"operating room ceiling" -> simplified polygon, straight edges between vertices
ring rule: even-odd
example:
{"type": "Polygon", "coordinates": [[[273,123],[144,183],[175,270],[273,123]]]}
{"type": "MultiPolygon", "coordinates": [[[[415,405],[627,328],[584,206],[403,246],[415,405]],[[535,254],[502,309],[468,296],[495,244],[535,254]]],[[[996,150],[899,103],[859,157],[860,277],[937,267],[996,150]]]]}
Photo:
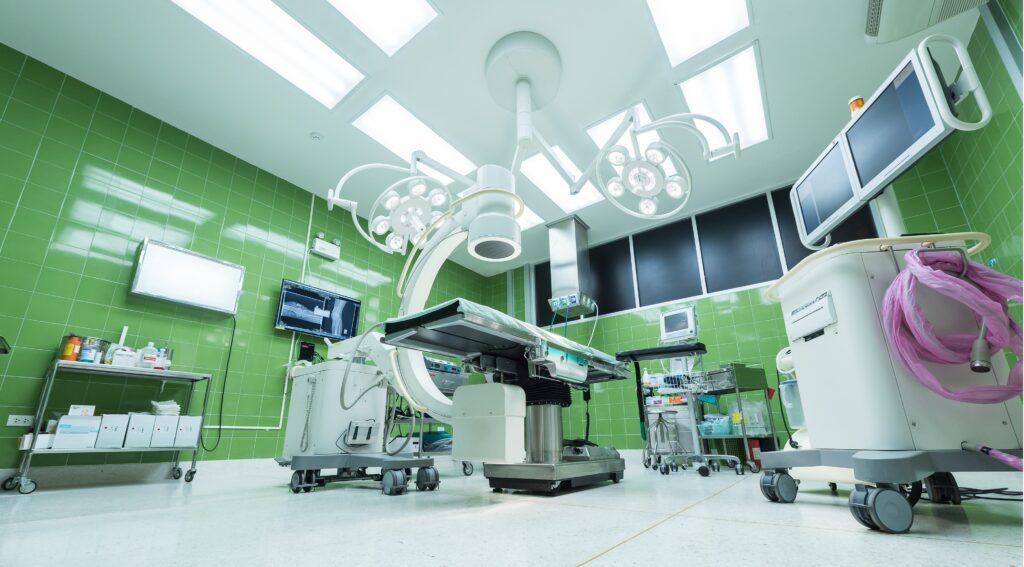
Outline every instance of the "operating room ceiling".
{"type": "MultiPolygon", "coordinates": [[[[549,143],[560,146],[582,170],[597,151],[585,128],[641,101],[655,118],[688,110],[677,84],[756,42],[770,139],[744,149],[739,158],[703,164],[694,143],[683,135],[677,143],[692,167],[694,190],[679,218],[788,184],[797,178],[849,117],[845,104],[854,95],[868,96],[924,34],[940,31],[968,40],[979,18],[973,10],[919,35],[883,46],[863,41],[866,0],[835,2],[750,0],[751,25],[672,69],[644,0],[431,0],[439,15],[390,58],[324,0],[276,0],[278,4],[367,76],[333,109],[326,108],[168,0],[53,0],[0,3],[1,41],[320,196],[350,169],[367,162],[406,163],[351,125],[386,92],[476,164],[510,164],[514,147],[514,117],[491,99],[484,74],[484,59],[494,42],[508,33],[526,29],[547,36],[560,51],[563,67],[561,86],[553,102],[535,113],[535,125],[549,143]]],[[[591,226],[589,241],[596,244],[652,226],[601,202],[576,212],[591,226]]],[[[463,249],[452,258],[486,276],[548,257],[546,230],[541,224],[523,233],[523,254],[513,262],[493,264],[474,259],[463,249]]],[[[528,206],[549,222],[566,215],[522,175],[516,187],[528,206]]],[[[361,201],[364,216],[383,185],[362,182],[346,198],[361,201]]]]}

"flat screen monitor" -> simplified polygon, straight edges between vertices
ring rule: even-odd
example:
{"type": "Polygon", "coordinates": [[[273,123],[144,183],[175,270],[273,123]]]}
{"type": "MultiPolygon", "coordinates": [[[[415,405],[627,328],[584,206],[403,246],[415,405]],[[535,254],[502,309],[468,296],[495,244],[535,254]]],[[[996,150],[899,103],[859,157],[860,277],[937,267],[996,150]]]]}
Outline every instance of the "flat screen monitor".
{"type": "Polygon", "coordinates": [[[860,201],[854,190],[840,144],[834,140],[831,145],[796,183],[791,194],[797,211],[802,235],[812,242],[819,240],[830,230],[829,219],[842,216],[860,205],[860,201]]]}
{"type": "Polygon", "coordinates": [[[697,335],[697,325],[695,308],[692,304],[684,307],[663,313],[661,317],[661,337],[662,341],[684,341],[695,340],[697,335]]]}
{"type": "Polygon", "coordinates": [[[907,62],[862,111],[847,129],[846,137],[859,183],[863,188],[869,188],[874,180],[887,171],[893,165],[913,157],[904,155],[931,132],[939,122],[938,116],[933,114],[928,96],[922,83],[923,77],[917,71],[913,62],[907,62]]]}
{"type": "Polygon", "coordinates": [[[361,301],[332,292],[289,280],[283,279],[276,325],[277,329],[318,336],[340,341],[350,338],[356,334],[361,301]]]}

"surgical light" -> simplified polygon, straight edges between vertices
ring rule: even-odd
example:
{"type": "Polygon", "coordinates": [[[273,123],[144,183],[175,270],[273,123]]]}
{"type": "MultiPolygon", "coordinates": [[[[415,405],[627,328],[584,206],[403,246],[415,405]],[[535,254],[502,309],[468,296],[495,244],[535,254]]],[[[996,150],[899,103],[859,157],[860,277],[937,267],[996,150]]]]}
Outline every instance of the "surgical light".
{"type": "Polygon", "coordinates": [[[393,210],[400,204],[401,200],[398,194],[393,191],[384,196],[383,204],[385,208],[389,210],[393,210]]]}
{"type": "Polygon", "coordinates": [[[621,178],[615,177],[608,181],[606,187],[607,191],[614,197],[621,197],[624,193],[624,187],[622,183],[621,178]]]}
{"type": "Polygon", "coordinates": [[[401,236],[397,234],[391,234],[387,240],[387,245],[391,250],[398,251],[403,248],[405,243],[405,239],[401,236]]]}
{"type": "Polygon", "coordinates": [[[665,180],[665,191],[668,196],[674,199],[682,198],[687,189],[687,187],[683,178],[679,176],[671,176],[665,180]]]}
{"type": "Polygon", "coordinates": [[[617,144],[607,151],[607,158],[610,164],[614,166],[623,166],[629,158],[629,154],[625,147],[617,144]]]}
{"type": "Polygon", "coordinates": [[[652,145],[645,150],[645,158],[651,163],[655,165],[661,165],[665,161],[666,157],[665,151],[656,146],[652,145]]]}
{"type": "Polygon", "coordinates": [[[409,191],[410,195],[415,196],[419,196],[426,192],[427,186],[426,182],[420,179],[410,181],[409,186],[409,191]]]}
{"type": "Polygon", "coordinates": [[[646,215],[653,215],[657,213],[657,207],[658,207],[656,198],[645,198],[640,200],[639,204],[639,208],[640,212],[646,215]]]}
{"type": "Polygon", "coordinates": [[[437,207],[441,207],[446,203],[447,199],[447,195],[445,191],[439,188],[433,190],[428,194],[428,198],[432,206],[437,207]]]}
{"type": "Polygon", "coordinates": [[[378,215],[375,219],[373,223],[373,230],[376,234],[380,235],[384,235],[390,228],[390,223],[387,218],[378,215]]]}

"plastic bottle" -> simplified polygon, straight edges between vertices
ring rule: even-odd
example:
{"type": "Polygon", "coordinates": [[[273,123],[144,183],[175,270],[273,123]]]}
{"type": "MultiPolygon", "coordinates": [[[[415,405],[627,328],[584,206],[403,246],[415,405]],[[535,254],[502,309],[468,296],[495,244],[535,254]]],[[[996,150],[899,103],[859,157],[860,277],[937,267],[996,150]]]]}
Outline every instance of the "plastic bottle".
{"type": "Polygon", "coordinates": [[[158,351],[153,342],[149,342],[146,347],[139,349],[138,367],[142,368],[153,368],[157,362],[158,351]]]}
{"type": "Polygon", "coordinates": [[[66,338],[61,355],[61,360],[72,361],[77,361],[81,345],[81,339],[75,335],[71,335],[66,338]]]}

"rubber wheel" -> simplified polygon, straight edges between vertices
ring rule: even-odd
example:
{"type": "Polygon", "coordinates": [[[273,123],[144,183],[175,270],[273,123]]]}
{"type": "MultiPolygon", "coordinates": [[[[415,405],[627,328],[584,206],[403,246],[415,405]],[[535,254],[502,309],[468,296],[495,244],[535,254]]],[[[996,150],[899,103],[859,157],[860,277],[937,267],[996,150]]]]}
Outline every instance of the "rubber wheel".
{"type": "Polygon", "coordinates": [[[645,468],[653,468],[652,465],[653,460],[649,457],[645,457],[643,461],[643,464],[645,468]]]}
{"type": "Polygon", "coordinates": [[[778,502],[778,498],[774,491],[772,484],[772,480],[773,474],[764,473],[761,478],[759,484],[762,493],[766,499],[772,502],[778,502]]]}
{"type": "Polygon", "coordinates": [[[742,464],[736,464],[734,467],[735,473],[740,476],[744,475],[744,468],[742,464]]]}
{"type": "Polygon", "coordinates": [[[313,470],[306,470],[304,476],[304,482],[305,486],[302,487],[302,490],[307,493],[311,492],[316,482],[316,472],[313,470]]]}
{"type": "Polygon", "coordinates": [[[913,523],[913,510],[906,497],[896,490],[889,488],[875,488],[869,490],[867,500],[867,510],[873,523],[883,532],[899,534],[908,532],[913,523]]]}
{"type": "Polygon", "coordinates": [[[662,464],[660,468],[660,471],[662,475],[668,475],[670,471],[670,468],[668,464],[662,464]]]}
{"type": "Polygon", "coordinates": [[[382,493],[390,496],[403,494],[405,492],[407,479],[404,471],[400,469],[390,469],[383,472],[381,480],[382,493]]]}
{"type": "Polygon", "coordinates": [[[791,503],[795,501],[798,491],[798,486],[794,478],[787,473],[775,473],[772,477],[772,487],[774,492],[778,499],[778,502],[787,503],[791,503]]]}
{"type": "Polygon", "coordinates": [[[471,476],[474,472],[474,465],[469,462],[463,462],[462,467],[462,472],[464,476],[471,476]]]}
{"type": "Polygon", "coordinates": [[[923,483],[920,481],[916,481],[909,485],[900,485],[900,491],[904,496],[912,507],[916,505],[919,502],[923,492],[923,483]]]}
{"type": "Polygon", "coordinates": [[[18,483],[17,484],[16,478],[13,476],[4,480],[1,486],[4,491],[11,491],[15,489],[18,483]]]}
{"type": "Polygon", "coordinates": [[[716,461],[711,461],[710,463],[710,467],[713,472],[720,472],[721,468],[721,466],[720,462],[716,461]]]}
{"type": "Polygon", "coordinates": [[[856,484],[850,494],[849,499],[849,507],[851,514],[858,523],[871,530],[879,530],[879,527],[875,524],[867,510],[867,499],[871,488],[861,484],[856,484]]]}
{"type": "Polygon", "coordinates": [[[293,493],[298,494],[302,491],[301,486],[303,484],[303,480],[304,476],[302,471],[294,471],[290,479],[289,486],[290,489],[293,493]]]}
{"type": "Polygon", "coordinates": [[[176,466],[172,468],[171,475],[174,480],[177,480],[181,478],[183,474],[183,472],[181,468],[176,466]]]}
{"type": "Polygon", "coordinates": [[[22,479],[18,484],[17,489],[19,493],[25,495],[33,493],[37,488],[36,482],[30,480],[22,479]]]}
{"type": "Polygon", "coordinates": [[[187,483],[191,483],[195,477],[196,471],[194,470],[190,470],[185,473],[184,477],[184,481],[187,483]]]}
{"type": "Polygon", "coordinates": [[[679,464],[673,463],[670,466],[670,467],[673,472],[677,472],[680,468],[679,464]]]}
{"type": "Polygon", "coordinates": [[[709,476],[711,471],[710,470],[707,465],[701,465],[697,470],[701,477],[707,477],[709,476]]]}
{"type": "Polygon", "coordinates": [[[760,472],[761,468],[756,462],[752,461],[748,461],[746,464],[747,468],[751,473],[755,474],[759,472],[760,472]]]}
{"type": "Polygon", "coordinates": [[[435,467],[420,467],[417,472],[416,482],[415,482],[417,490],[421,491],[432,490],[436,489],[439,483],[439,475],[435,467]]]}

